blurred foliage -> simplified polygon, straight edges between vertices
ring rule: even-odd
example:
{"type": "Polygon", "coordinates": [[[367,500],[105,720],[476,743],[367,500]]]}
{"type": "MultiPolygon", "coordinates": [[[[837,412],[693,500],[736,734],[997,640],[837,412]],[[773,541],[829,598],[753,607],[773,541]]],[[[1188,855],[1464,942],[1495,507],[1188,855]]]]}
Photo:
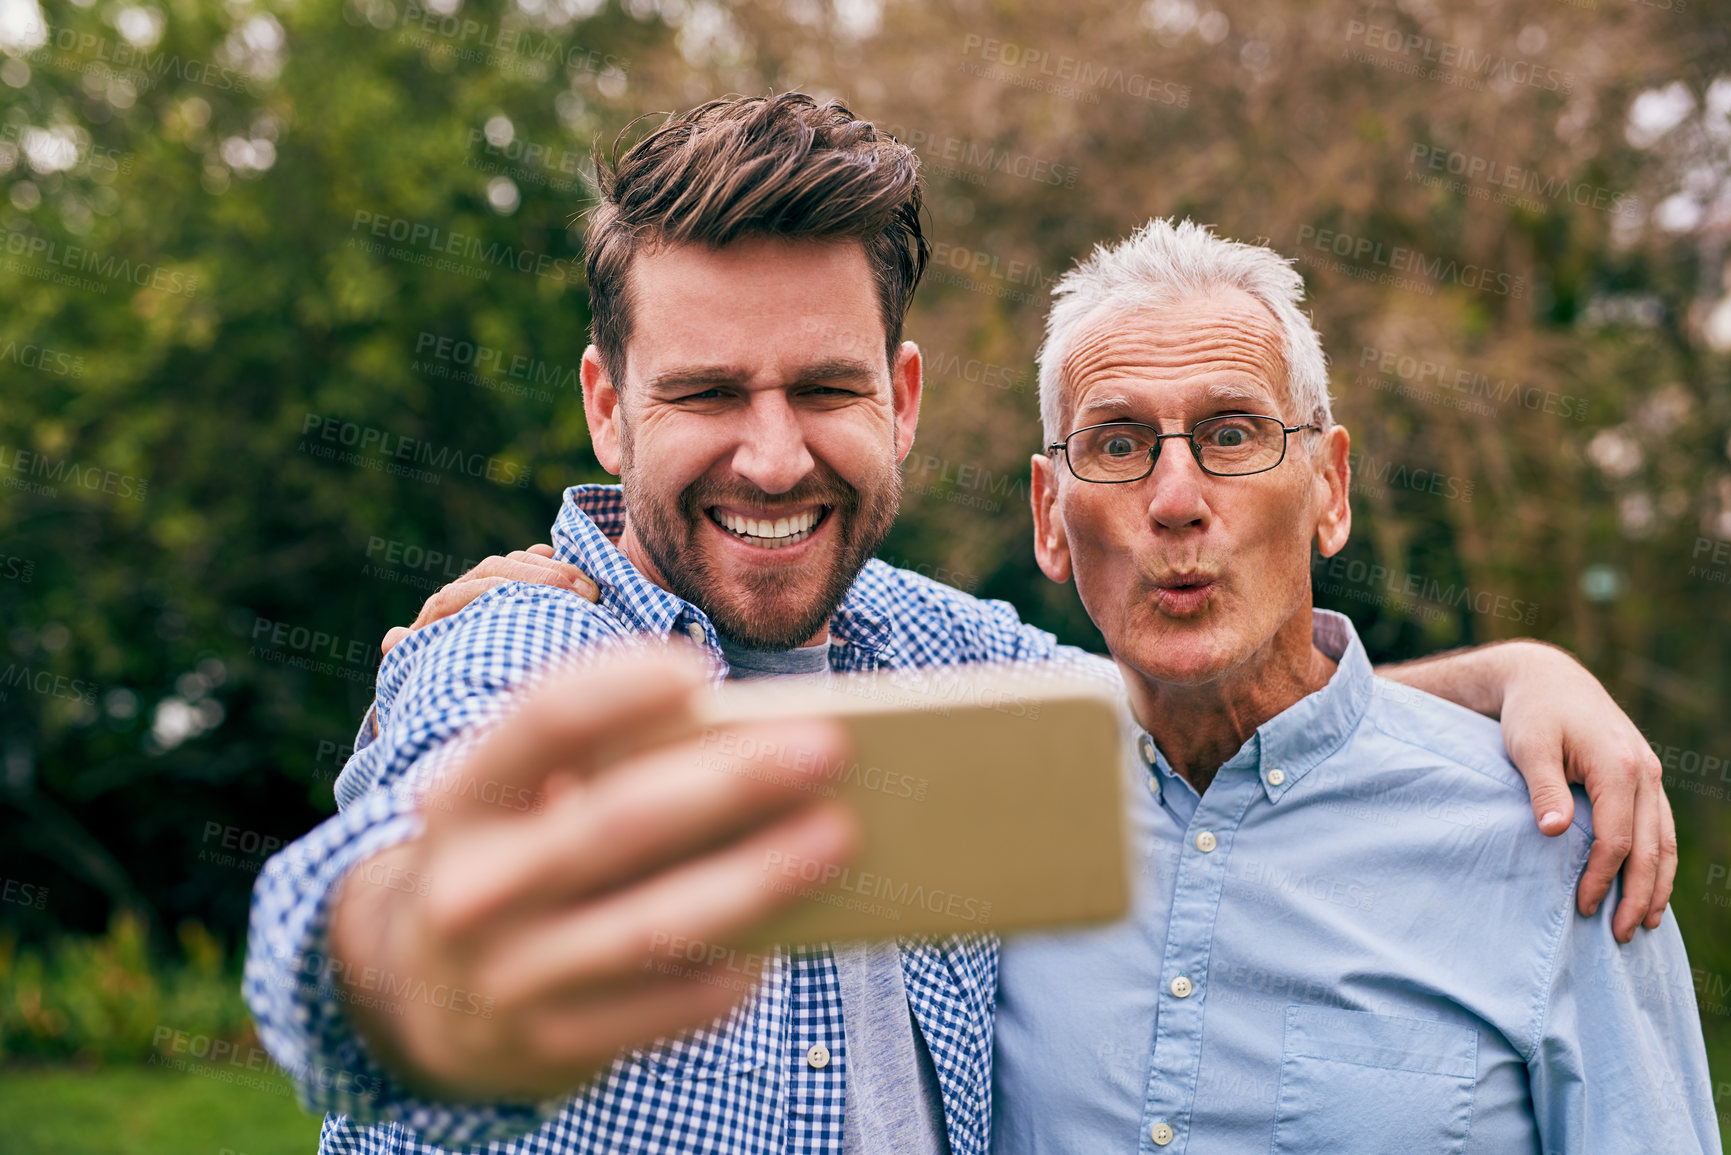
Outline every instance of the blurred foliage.
{"type": "Polygon", "coordinates": [[[19,947],[14,937],[0,938],[0,1060],[67,1060],[86,1063],[147,1061],[152,1055],[169,1054],[159,1034],[163,1028],[238,1044],[252,1041],[252,1024],[239,994],[238,966],[225,966],[222,949],[200,923],[186,919],[178,929],[185,962],[164,965],[149,952],[140,920],[121,913],[103,937],[61,937],[51,949],[19,947]]]}
{"type": "MultiPolygon", "coordinates": [[[[907,330],[925,348],[929,384],[902,517],[884,555],[1015,604],[1069,640],[1098,644],[1071,590],[1040,578],[1028,549],[1027,455],[1039,445],[1031,372],[1048,284],[1074,259],[1154,215],[1189,214],[1299,259],[1357,453],[1356,529],[1340,570],[1319,569],[1319,600],[1352,614],[1379,659],[1513,635],[1540,636],[1581,654],[1664,751],[1684,848],[1675,907],[1700,976],[1731,976],[1731,937],[1711,867],[1731,862],[1730,779],[1702,768],[1730,755],[1731,391],[1727,386],[1731,22],[1721,3],[1294,4],[1260,0],[1035,5],[1006,0],[738,0],[53,0],[31,30],[32,0],[11,0],[0,42],[0,619],[7,631],[0,699],[2,923],[31,943],[131,914],[166,954],[182,918],[198,918],[232,950],[261,859],[332,810],[331,783],[368,699],[378,637],[470,561],[544,538],[563,487],[597,478],[574,384],[588,323],[579,259],[589,150],[640,115],[731,93],[793,88],[842,97],[922,150],[937,257],[907,330]]],[[[98,969],[125,953],[114,937],[38,969],[98,969]]],[[[107,1012],[65,1000],[66,1030],[107,1012]]],[[[1708,1016],[1716,1049],[1731,1032],[1708,1016]]]]}

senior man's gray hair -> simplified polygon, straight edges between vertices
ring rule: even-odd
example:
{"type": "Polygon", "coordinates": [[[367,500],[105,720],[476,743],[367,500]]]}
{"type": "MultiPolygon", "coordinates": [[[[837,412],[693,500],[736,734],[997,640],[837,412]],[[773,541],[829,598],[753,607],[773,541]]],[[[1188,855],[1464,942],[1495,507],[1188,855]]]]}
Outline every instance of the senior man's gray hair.
{"type": "Polygon", "coordinates": [[[1302,309],[1303,281],[1290,262],[1268,247],[1235,242],[1214,236],[1208,226],[1154,218],[1123,240],[1111,246],[1101,245],[1055,284],[1043,345],[1038,354],[1040,408],[1047,444],[1062,439],[1064,365],[1077,332],[1095,317],[1197,297],[1222,286],[1240,289],[1267,306],[1283,334],[1283,353],[1295,423],[1314,422],[1324,431],[1332,425],[1326,366],[1320,338],[1302,309]]]}

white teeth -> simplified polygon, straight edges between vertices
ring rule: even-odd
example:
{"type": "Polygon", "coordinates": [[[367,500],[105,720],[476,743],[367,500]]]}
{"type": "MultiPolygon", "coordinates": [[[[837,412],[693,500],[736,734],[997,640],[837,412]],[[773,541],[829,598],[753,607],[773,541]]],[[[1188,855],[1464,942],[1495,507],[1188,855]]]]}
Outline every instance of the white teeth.
{"type": "Polygon", "coordinates": [[[809,511],[793,516],[773,520],[747,518],[717,509],[713,516],[724,528],[756,545],[767,548],[777,548],[803,540],[821,517],[821,511],[809,511]]]}

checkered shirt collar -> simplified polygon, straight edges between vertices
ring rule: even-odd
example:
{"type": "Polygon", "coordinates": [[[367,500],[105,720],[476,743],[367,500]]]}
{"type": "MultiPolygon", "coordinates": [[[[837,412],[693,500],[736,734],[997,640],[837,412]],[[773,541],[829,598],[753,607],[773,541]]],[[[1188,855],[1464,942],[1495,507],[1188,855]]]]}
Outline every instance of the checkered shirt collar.
{"type": "MultiPolygon", "coordinates": [[[[623,534],[626,517],[622,486],[590,484],[567,488],[552,534],[557,557],[583,569],[601,588],[600,606],[637,630],[664,637],[688,622],[697,621],[712,637],[715,629],[703,610],[653,583],[638,570],[614,542],[623,534]]],[[[880,651],[889,643],[891,607],[873,594],[872,584],[857,579],[830,622],[833,639],[867,653],[880,651]]]]}

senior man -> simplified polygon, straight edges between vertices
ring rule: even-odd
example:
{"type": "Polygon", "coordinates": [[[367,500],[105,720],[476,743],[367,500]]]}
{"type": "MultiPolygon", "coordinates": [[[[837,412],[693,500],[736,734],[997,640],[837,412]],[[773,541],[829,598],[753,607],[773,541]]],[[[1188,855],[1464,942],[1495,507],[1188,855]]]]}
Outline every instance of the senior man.
{"type": "Polygon", "coordinates": [[[1145,856],[1132,920],[1106,930],[1014,939],[1002,948],[996,1042],[994,1151],[1001,1155],[1119,1151],[1272,1152],[1720,1152],[1689,965],[1674,920],[1620,948],[1607,915],[1578,916],[1571,897],[1592,841],[1587,809],[1560,840],[1526,838],[1527,794],[1487,719],[1375,676],[1348,619],[1311,606],[1310,553],[1337,554],[1350,534],[1348,431],[1332,422],[1320,341],[1301,310],[1302,280],[1276,252],[1217,238],[1193,223],[1154,222],[1082,263],[1059,281],[1040,359],[1041,407],[1050,453],[1034,458],[1032,490],[1037,561],[1051,580],[1072,580],[1122,673],[1142,733],[1135,817],[1145,856]]]}
{"type": "MultiPolygon", "coordinates": [[[[1058,647],[1001,603],[984,602],[870,559],[896,511],[900,462],[912,444],[921,386],[919,352],[899,334],[925,256],[914,155],[840,107],[789,95],[714,103],[672,119],[604,169],[604,201],[591,218],[587,263],[595,340],[583,360],[584,404],[597,456],[625,485],[570,490],[553,531],[559,557],[595,576],[595,605],[547,559],[525,554],[492,568],[510,580],[396,645],[380,668],[374,713],[336,789],[341,812],[274,858],[256,888],[245,987],[265,1045],[296,1078],[304,1101],[327,1110],[323,1151],[415,1153],[521,1135],[505,1151],[983,1151],[987,1134],[996,943],[978,937],[871,951],[777,951],[761,983],[744,993],[727,963],[664,973],[668,941],[724,942],[762,924],[782,898],[754,883],[767,846],[826,863],[845,859],[851,836],[847,815],[804,794],[767,756],[714,770],[691,736],[692,694],[707,675],[664,662],[598,666],[526,695],[519,694],[549,662],[597,658],[625,638],[691,638],[720,674],[876,669],[1050,657],[1058,647]]],[[[1541,784],[1560,783],[1562,760],[1610,792],[1640,739],[1584,670],[1548,651],[1502,647],[1422,667],[1405,675],[1511,717],[1510,742],[1527,744],[1541,784]]],[[[1662,913],[1670,875],[1659,864],[1624,913],[1628,930],[1662,913]]],[[[777,732],[775,740],[834,751],[834,734],[812,727],[777,732]]],[[[1653,796],[1639,791],[1608,807],[1633,825],[1653,796]]],[[[1600,863],[1607,884],[1621,857],[1609,846],[1600,863]]]]}

